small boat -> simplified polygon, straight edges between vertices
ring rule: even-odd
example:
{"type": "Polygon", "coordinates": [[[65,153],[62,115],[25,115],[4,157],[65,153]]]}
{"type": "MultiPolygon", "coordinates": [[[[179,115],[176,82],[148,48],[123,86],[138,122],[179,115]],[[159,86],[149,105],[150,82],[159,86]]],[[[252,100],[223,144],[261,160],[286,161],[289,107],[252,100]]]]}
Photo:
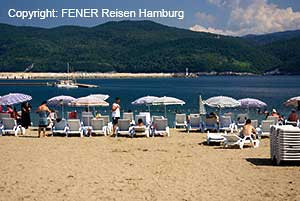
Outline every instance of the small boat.
{"type": "Polygon", "coordinates": [[[59,81],[55,83],[55,86],[59,88],[70,88],[68,89],[74,88],[78,88],[78,85],[72,80],[59,80],[59,81]]]}
{"type": "Polygon", "coordinates": [[[78,88],[78,86],[75,80],[69,78],[70,71],[70,67],[68,62],[67,65],[67,80],[59,80],[58,82],[54,83],[54,87],[55,86],[59,88],[64,88],[71,89],[78,88]]]}

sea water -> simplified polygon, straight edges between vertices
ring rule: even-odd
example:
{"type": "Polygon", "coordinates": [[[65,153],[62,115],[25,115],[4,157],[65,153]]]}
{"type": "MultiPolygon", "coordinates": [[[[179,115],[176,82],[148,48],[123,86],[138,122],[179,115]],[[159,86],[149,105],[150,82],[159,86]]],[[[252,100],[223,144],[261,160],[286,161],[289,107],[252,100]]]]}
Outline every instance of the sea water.
{"type": "MultiPolygon", "coordinates": [[[[175,113],[198,113],[198,98],[200,94],[204,100],[213,96],[220,96],[218,95],[229,96],[238,99],[250,97],[259,99],[267,103],[269,111],[275,108],[282,114],[287,116],[291,108],[284,107],[283,102],[292,97],[300,95],[300,76],[213,76],[204,76],[197,78],[168,78],[134,79],[96,79],[76,80],[81,83],[100,85],[100,88],[88,88],[66,89],[44,86],[1,86],[0,91],[0,96],[10,93],[17,92],[28,94],[32,96],[34,100],[30,101],[33,108],[31,116],[35,126],[37,123],[37,117],[35,110],[41,102],[54,96],[63,95],[69,95],[76,98],[92,94],[107,94],[111,97],[107,100],[111,105],[116,97],[121,97],[121,103],[122,111],[126,111],[130,110],[136,113],[149,110],[146,106],[135,106],[130,103],[140,97],[149,95],[156,96],[172,96],[183,100],[187,103],[182,106],[168,106],[167,110],[170,127],[172,126],[175,118],[175,113]]],[[[151,113],[155,115],[164,115],[164,107],[158,106],[151,106],[151,113]]],[[[99,112],[104,115],[109,115],[111,112],[110,107],[96,107],[91,109],[99,112]]],[[[0,83],[9,82],[52,82],[49,80],[13,80],[9,81],[3,79],[0,83]]],[[[236,114],[248,112],[247,110],[235,108],[237,109],[230,109],[222,110],[221,113],[228,112],[232,112],[236,114]]],[[[249,114],[252,119],[263,119],[264,115],[258,115],[256,110],[250,110],[249,114]]],[[[85,109],[83,108],[65,107],[65,112],[75,110],[79,112],[85,109]]],[[[208,112],[212,111],[219,112],[217,109],[206,107],[208,112]]],[[[61,111],[60,107],[54,107],[52,108],[61,111]]],[[[16,105],[17,109],[20,109],[20,105],[16,105]]]]}

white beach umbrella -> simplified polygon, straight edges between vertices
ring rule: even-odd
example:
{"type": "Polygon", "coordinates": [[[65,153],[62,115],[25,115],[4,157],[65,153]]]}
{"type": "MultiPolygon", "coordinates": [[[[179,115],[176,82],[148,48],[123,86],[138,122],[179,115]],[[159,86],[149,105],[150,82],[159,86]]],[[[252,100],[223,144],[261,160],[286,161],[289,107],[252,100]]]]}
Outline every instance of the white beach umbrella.
{"type": "Polygon", "coordinates": [[[32,100],[32,97],[28,95],[20,93],[11,93],[6,95],[5,95],[0,98],[0,105],[9,105],[18,104],[23,102],[32,100]]]}
{"type": "Polygon", "coordinates": [[[109,103],[103,100],[93,96],[85,96],[87,97],[82,97],[75,100],[70,103],[70,105],[75,106],[80,106],[78,107],[83,106],[87,107],[96,106],[109,106],[109,103]]]}
{"type": "Polygon", "coordinates": [[[104,100],[107,100],[110,96],[106,94],[105,94],[92,94],[88,96],[93,97],[106,101],[104,100]]]}
{"type": "Polygon", "coordinates": [[[57,106],[61,106],[62,110],[62,118],[64,118],[64,107],[65,105],[69,105],[72,101],[76,100],[75,98],[71,96],[61,95],[60,96],[56,96],[49,99],[47,102],[49,105],[57,106]]]}
{"type": "MultiPolygon", "coordinates": [[[[96,106],[102,106],[104,107],[109,106],[109,103],[105,101],[94,96],[85,96],[87,97],[82,97],[75,100],[70,103],[70,105],[80,107],[87,107],[89,112],[89,107],[96,106]]],[[[87,120],[89,121],[89,119],[87,120]]],[[[87,123],[89,124],[89,122],[87,123]]]]}
{"type": "Polygon", "coordinates": [[[150,113],[150,106],[154,101],[158,99],[158,97],[154,96],[145,96],[140,98],[139,98],[132,102],[131,104],[136,105],[144,105],[148,106],[148,109],[150,113]]]}
{"type": "Polygon", "coordinates": [[[166,116],[166,106],[169,105],[184,105],[185,103],[184,101],[173,97],[169,97],[165,96],[163,97],[161,97],[152,102],[152,105],[163,105],[165,109],[165,118],[166,116]]]}
{"type": "Polygon", "coordinates": [[[220,109],[225,108],[231,108],[238,107],[242,104],[240,102],[233,98],[225,96],[215,96],[217,97],[212,97],[206,100],[205,103],[207,105],[211,107],[220,108],[220,109]]]}
{"type": "Polygon", "coordinates": [[[299,103],[300,105],[300,96],[295,97],[291,98],[284,103],[285,106],[289,106],[298,107],[300,106],[299,103]]]}

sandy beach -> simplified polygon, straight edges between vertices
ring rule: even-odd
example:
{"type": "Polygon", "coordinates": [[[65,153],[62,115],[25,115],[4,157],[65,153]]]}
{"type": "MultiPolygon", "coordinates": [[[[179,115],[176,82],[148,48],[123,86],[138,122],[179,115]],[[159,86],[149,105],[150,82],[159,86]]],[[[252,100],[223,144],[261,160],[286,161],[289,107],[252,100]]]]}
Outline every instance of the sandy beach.
{"type": "Polygon", "coordinates": [[[22,137],[4,136],[0,138],[0,200],[6,201],[17,200],[162,200],[270,200],[300,200],[300,166],[287,166],[277,167],[271,166],[269,158],[269,139],[262,139],[259,149],[247,148],[243,150],[235,149],[224,149],[218,146],[205,146],[205,134],[196,133],[186,134],[178,130],[171,130],[171,137],[143,138],[126,138],[100,137],[86,138],[72,137],[68,138],[60,137],[36,138],[37,132],[32,132],[22,137]]]}

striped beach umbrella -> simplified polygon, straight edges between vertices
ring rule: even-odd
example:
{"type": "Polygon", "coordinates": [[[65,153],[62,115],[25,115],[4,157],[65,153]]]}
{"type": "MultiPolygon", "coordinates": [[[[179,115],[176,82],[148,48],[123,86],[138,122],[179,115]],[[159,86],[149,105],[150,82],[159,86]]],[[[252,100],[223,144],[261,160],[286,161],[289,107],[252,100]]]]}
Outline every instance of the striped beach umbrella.
{"type": "Polygon", "coordinates": [[[47,101],[48,104],[54,106],[61,106],[62,112],[62,118],[64,118],[64,106],[70,104],[72,101],[77,100],[75,98],[71,96],[61,95],[60,96],[56,96],[51,98],[47,101]]]}
{"type": "Polygon", "coordinates": [[[12,105],[17,104],[28,101],[32,100],[32,97],[28,95],[20,93],[11,93],[6,95],[5,95],[0,98],[0,105],[12,105]]]}

